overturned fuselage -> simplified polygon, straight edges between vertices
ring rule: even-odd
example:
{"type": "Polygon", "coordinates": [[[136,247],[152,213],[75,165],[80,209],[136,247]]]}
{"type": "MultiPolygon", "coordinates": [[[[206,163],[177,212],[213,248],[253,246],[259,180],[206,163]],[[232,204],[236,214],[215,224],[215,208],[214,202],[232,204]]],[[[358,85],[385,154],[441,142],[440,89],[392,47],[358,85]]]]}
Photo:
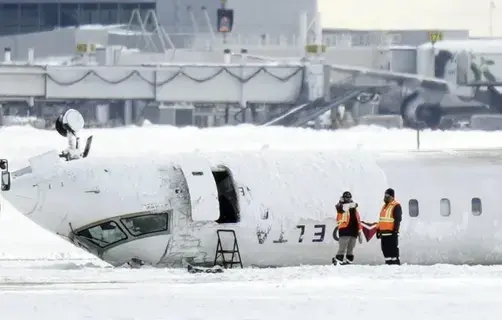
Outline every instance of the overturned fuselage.
{"type": "MultiPolygon", "coordinates": [[[[343,191],[350,190],[359,206],[362,219],[367,222],[376,221],[381,207],[384,189],[392,187],[403,207],[404,218],[401,226],[400,247],[403,262],[421,264],[446,263],[502,263],[501,233],[498,229],[498,212],[502,209],[497,199],[502,176],[501,151],[486,152],[466,151],[450,154],[444,152],[383,154],[378,156],[354,151],[322,151],[318,152],[261,150],[245,152],[205,153],[192,153],[143,158],[89,158],[66,162],[60,160],[54,151],[30,159],[30,167],[12,173],[11,189],[3,195],[16,208],[33,221],[114,265],[119,265],[133,260],[157,266],[213,265],[218,242],[217,230],[234,230],[220,233],[221,246],[226,250],[234,249],[234,233],[243,266],[287,266],[305,264],[329,264],[336,250],[338,238],[334,206],[343,191]]],[[[355,263],[368,264],[384,263],[378,239],[372,238],[356,247],[355,263]]]]}

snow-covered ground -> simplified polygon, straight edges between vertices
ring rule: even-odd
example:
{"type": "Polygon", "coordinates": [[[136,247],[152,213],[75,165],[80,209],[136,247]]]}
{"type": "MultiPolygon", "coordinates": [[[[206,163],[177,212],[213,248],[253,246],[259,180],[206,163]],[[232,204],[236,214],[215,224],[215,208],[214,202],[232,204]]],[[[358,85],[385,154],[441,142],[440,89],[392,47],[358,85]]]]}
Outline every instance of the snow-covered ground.
{"type": "Polygon", "coordinates": [[[100,268],[90,264],[86,266],[73,263],[38,264],[26,261],[22,264],[5,264],[0,261],[0,268],[3,280],[0,280],[0,310],[6,319],[93,319],[114,320],[137,319],[152,320],[157,319],[216,320],[349,319],[419,320],[472,319],[494,320],[500,318],[502,287],[502,267],[473,267],[437,265],[429,267],[407,266],[393,267],[389,266],[367,267],[358,266],[332,267],[299,267],[295,268],[228,270],[221,274],[189,274],[183,270],[127,269],[100,268]]]}
{"type": "MultiPolygon", "coordinates": [[[[253,270],[231,270],[221,274],[189,274],[182,270],[170,270],[113,268],[40,228],[12,209],[8,203],[3,202],[0,220],[0,310],[4,319],[220,319],[321,319],[370,317],[374,319],[498,319],[502,292],[502,266],[487,267],[447,266],[443,265],[424,267],[404,265],[399,267],[381,266],[311,267],[253,270]]],[[[155,150],[167,153],[201,150],[231,150],[290,149],[310,151],[323,149],[400,150],[414,150],[416,146],[416,133],[411,130],[390,130],[378,128],[357,128],[335,131],[318,131],[302,129],[239,127],[204,129],[149,126],[141,128],[99,129],[84,132],[95,136],[91,155],[114,157],[121,155],[148,154],[155,150]]],[[[0,129],[0,158],[8,158],[13,169],[27,164],[27,158],[53,148],[62,150],[67,142],[55,132],[38,130],[30,127],[9,127],[0,129]]],[[[422,133],[422,147],[429,149],[502,147],[502,132],[426,132],[422,133]]]]}
{"type": "MultiPolygon", "coordinates": [[[[222,127],[207,129],[200,129],[192,127],[180,128],[165,126],[148,125],[143,127],[126,127],[111,129],[93,129],[85,131],[84,136],[92,134],[96,137],[93,143],[93,154],[104,156],[129,155],[154,151],[165,153],[187,152],[199,150],[259,150],[265,148],[280,150],[329,150],[348,149],[371,150],[416,150],[417,134],[415,130],[401,129],[387,129],[380,127],[368,127],[362,126],[344,130],[331,131],[327,130],[319,131],[311,129],[267,127],[259,127],[248,125],[242,125],[235,127],[222,127]]],[[[39,130],[26,126],[24,127],[9,127],[0,129],[0,155],[10,158],[14,166],[15,161],[53,148],[64,148],[66,141],[53,131],[39,130]]],[[[435,131],[425,130],[420,133],[421,149],[477,148],[502,148],[502,132],[464,131],[435,131]]]]}

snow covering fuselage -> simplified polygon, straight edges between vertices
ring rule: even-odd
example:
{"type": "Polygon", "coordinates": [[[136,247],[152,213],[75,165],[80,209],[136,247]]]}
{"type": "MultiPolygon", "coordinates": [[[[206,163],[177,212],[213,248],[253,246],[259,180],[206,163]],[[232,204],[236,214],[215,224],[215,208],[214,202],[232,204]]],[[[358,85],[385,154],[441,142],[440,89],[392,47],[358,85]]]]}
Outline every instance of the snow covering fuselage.
{"type": "MultiPolygon", "coordinates": [[[[57,234],[114,265],[120,265],[134,258],[155,266],[213,265],[215,255],[218,229],[230,229],[235,231],[244,266],[291,266],[305,264],[329,264],[337,249],[336,213],[334,207],[343,191],[350,190],[359,206],[362,221],[377,222],[385,189],[392,186],[404,210],[399,243],[403,263],[422,264],[449,263],[493,264],[502,262],[502,245],[500,189],[502,185],[502,151],[408,152],[371,154],[357,151],[263,151],[196,153],[165,155],[154,158],[90,158],[67,162],[61,161],[54,151],[30,159],[30,166],[13,173],[11,190],[3,196],[18,210],[40,226],[57,234]],[[227,223],[216,222],[220,217],[220,205],[224,205],[230,216],[227,223]],[[476,211],[481,203],[481,215],[472,214],[473,197],[476,211]]],[[[379,240],[374,237],[355,247],[355,264],[382,264],[383,260],[379,240]]],[[[233,239],[226,234],[222,239],[224,249],[233,248],[233,239]]]]}

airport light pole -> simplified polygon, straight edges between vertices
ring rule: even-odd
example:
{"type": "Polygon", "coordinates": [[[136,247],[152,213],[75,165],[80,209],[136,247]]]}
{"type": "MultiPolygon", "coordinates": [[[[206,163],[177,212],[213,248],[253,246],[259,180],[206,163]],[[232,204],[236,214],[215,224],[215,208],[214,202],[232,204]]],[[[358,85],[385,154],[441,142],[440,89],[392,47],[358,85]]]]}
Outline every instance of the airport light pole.
{"type": "Polygon", "coordinates": [[[416,133],[416,146],[417,150],[420,150],[420,146],[421,142],[420,137],[420,133],[422,129],[423,128],[427,128],[427,124],[423,121],[419,121],[417,122],[416,133]]]}
{"type": "Polygon", "coordinates": [[[416,146],[417,150],[420,150],[420,127],[417,126],[416,135],[416,146]]]}

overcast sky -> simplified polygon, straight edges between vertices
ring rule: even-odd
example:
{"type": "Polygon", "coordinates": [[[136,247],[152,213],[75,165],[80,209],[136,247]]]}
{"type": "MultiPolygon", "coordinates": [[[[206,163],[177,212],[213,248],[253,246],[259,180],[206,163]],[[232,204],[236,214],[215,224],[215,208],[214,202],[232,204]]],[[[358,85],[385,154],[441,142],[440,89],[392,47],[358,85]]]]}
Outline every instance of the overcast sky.
{"type": "MultiPolygon", "coordinates": [[[[485,0],[318,0],[319,8],[322,15],[322,27],[356,28],[409,29],[433,28],[452,29],[469,29],[472,36],[489,36],[490,24],[490,0],[485,0]]],[[[493,11],[493,36],[502,36],[502,0],[493,0],[495,7],[493,11]]]]}

